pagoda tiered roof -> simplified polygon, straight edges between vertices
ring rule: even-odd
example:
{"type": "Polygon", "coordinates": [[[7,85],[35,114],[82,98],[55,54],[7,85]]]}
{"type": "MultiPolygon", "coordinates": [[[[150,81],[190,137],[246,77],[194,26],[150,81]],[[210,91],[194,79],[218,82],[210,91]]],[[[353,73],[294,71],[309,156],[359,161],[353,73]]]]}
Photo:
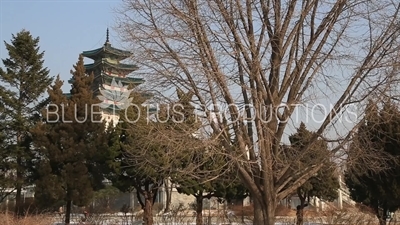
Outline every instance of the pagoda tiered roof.
{"type": "MultiPolygon", "coordinates": [[[[130,73],[138,69],[138,66],[119,62],[131,56],[131,52],[112,47],[109,41],[109,32],[107,28],[106,42],[102,47],[88,51],[84,51],[80,54],[85,57],[94,60],[94,62],[89,64],[84,65],[87,74],[93,73],[95,77],[92,86],[93,95],[101,95],[102,107],[102,111],[107,114],[114,114],[118,112],[125,102],[119,99],[120,95],[122,96],[135,87],[145,82],[143,78],[140,78],[129,76],[130,73]]],[[[151,93],[142,93],[142,97],[149,99],[153,96],[151,93]]],[[[73,83],[73,77],[67,81],[73,83]]],[[[151,110],[156,110],[152,108],[151,110]]]]}
{"type": "Polygon", "coordinates": [[[118,60],[122,60],[127,58],[131,56],[132,54],[131,52],[112,47],[110,43],[106,42],[102,47],[92,50],[87,51],[83,51],[82,55],[85,57],[90,58],[96,61],[97,60],[103,58],[113,58],[118,60]]]}
{"type": "Polygon", "coordinates": [[[109,75],[103,72],[102,72],[101,76],[102,76],[104,80],[108,81],[110,84],[113,78],[116,82],[120,82],[124,84],[124,85],[131,84],[140,84],[144,83],[144,79],[142,78],[138,78],[129,76],[121,77],[109,75]]]}
{"type": "Polygon", "coordinates": [[[100,59],[91,64],[85,64],[85,69],[88,71],[90,71],[98,67],[98,66],[105,67],[109,67],[114,68],[119,70],[123,70],[130,73],[131,72],[138,69],[138,68],[136,65],[121,63],[115,61],[108,58],[102,58],[100,61],[100,59]]]}
{"type": "MultiPolygon", "coordinates": [[[[106,83],[109,84],[111,84],[112,79],[113,79],[118,82],[120,82],[125,85],[132,84],[138,84],[136,85],[142,84],[145,82],[144,79],[140,78],[130,77],[131,76],[122,77],[118,77],[110,76],[104,73],[102,75],[107,77],[103,77],[105,78],[103,79],[107,81],[106,83]]],[[[68,83],[72,84],[73,82],[73,77],[68,80],[68,83]]]]}

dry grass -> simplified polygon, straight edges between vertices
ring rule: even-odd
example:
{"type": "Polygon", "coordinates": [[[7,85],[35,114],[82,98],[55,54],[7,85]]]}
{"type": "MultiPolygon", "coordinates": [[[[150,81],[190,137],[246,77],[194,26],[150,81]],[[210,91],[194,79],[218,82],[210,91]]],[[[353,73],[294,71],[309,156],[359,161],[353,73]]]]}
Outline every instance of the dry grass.
{"type": "MultiPolygon", "coordinates": [[[[345,209],[341,210],[333,209],[327,209],[321,212],[305,211],[305,222],[322,222],[326,224],[355,225],[374,225],[378,223],[375,216],[369,213],[361,212],[358,209],[354,208],[352,209],[345,209]]],[[[56,217],[48,215],[28,215],[20,219],[15,219],[12,214],[0,214],[0,225],[50,225],[54,224],[56,217]]],[[[185,224],[190,222],[191,223],[195,223],[195,215],[193,214],[193,210],[189,210],[179,207],[172,210],[170,216],[160,216],[155,218],[155,224],[162,223],[171,224],[172,222],[185,224]]],[[[284,224],[293,224],[296,218],[295,214],[293,215],[294,210],[289,209],[285,207],[279,207],[278,213],[281,214],[276,220],[284,224]]],[[[111,219],[104,215],[99,215],[90,219],[93,224],[104,224],[104,221],[111,219]]],[[[211,220],[213,221],[222,222],[226,219],[222,214],[213,212],[211,220]]],[[[244,207],[241,211],[243,210],[244,219],[251,221],[251,217],[247,215],[252,207],[244,207]]],[[[127,221],[134,218],[117,218],[119,222],[115,224],[121,224],[121,221],[127,221]]],[[[239,223],[242,216],[242,214],[235,214],[239,223]]],[[[204,213],[205,224],[207,224],[207,219],[208,211],[204,213]]],[[[393,221],[388,224],[400,224],[393,221]]],[[[234,211],[238,212],[239,208],[234,211]]]]}
{"type": "Polygon", "coordinates": [[[318,218],[321,222],[324,221],[325,223],[332,224],[341,224],[362,225],[373,225],[378,224],[378,222],[375,216],[367,213],[360,212],[358,209],[354,208],[347,208],[349,209],[344,209],[340,210],[336,209],[328,209],[323,211],[319,213],[319,217],[315,217],[318,218]]]}
{"type": "Polygon", "coordinates": [[[51,225],[54,223],[54,219],[48,216],[42,215],[28,215],[24,217],[19,219],[15,219],[12,214],[0,214],[0,220],[2,225],[51,225]]]}

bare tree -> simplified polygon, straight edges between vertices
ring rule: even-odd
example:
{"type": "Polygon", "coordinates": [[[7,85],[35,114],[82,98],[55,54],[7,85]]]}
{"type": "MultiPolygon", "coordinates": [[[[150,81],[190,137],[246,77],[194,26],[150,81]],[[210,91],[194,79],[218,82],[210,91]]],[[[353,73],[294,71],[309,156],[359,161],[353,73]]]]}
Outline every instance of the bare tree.
{"type": "Polygon", "coordinates": [[[318,115],[323,119],[312,123],[318,126],[304,152],[322,135],[330,136],[336,141],[331,150],[332,154],[340,150],[349,139],[354,128],[338,135],[330,133],[333,129],[342,130],[345,125],[340,119],[350,105],[361,103],[371,92],[386,90],[386,83],[396,81],[396,75],[387,76],[384,70],[397,66],[399,43],[398,3],[389,0],[377,1],[345,0],[202,0],[125,0],[119,11],[118,27],[125,42],[131,44],[134,55],[133,59],[140,67],[143,74],[154,88],[168,90],[175,88],[193,92],[193,98],[199,113],[204,114],[206,123],[215,137],[225,140],[225,145],[218,150],[228,156],[239,171],[242,180],[255,200],[254,224],[274,224],[276,204],[281,200],[292,193],[321,168],[324,162],[318,162],[300,170],[295,170],[296,161],[288,163],[278,160],[286,153],[280,147],[292,123],[299,122],[297,109],[311,107],[311,119],[316,120],[315,104],[325,108],[325,112],[318,115]]]}

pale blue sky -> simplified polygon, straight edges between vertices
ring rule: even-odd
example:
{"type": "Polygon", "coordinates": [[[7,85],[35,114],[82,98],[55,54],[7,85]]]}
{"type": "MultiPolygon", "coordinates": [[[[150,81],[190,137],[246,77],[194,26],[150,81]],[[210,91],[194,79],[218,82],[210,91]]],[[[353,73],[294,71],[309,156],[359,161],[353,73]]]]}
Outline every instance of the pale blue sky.
{"type": "Polygon", "coordinates": [[[66,81],[71,77],[69,72],[72,68],[72,65],[77,62],[79,54],[83,51],[97,48],[104,44],[106,37],[106,28],[110,27],[110,39],[112,44],[119,47],[118,36],[112,29],[115,23],[115,16],[114,9],[120,5],[122,1],[116,0],[28,0],[23,1],[17,0],[0,0],[0,59],[8,57],[3,41],[10,42],[12,35],[24,29],[29,30],[34,37],[40,36],[40,46],[41,50],[46,52],[44,58],[46,67],[50,68],[50,74],[56,76],[58,73],[65,82],[63,87],[64,91],[69,91],[70,87],[66,81]]]}
{"type": "MultiPolygon", "coordinates": [[[[121,46],[118,35],[112,28],[115,24],[115,17],[118,15],[113,11],[122,4],[122,0],[14,0],[0,0],[0,58],[3,59],[9,56],[5,49],[3,41],[10,42],[12,34],[15,34],[23,29],[29,30],[34,37],[40,36],[40,49],[45,52],[45,66],[49,68],[52,76],[59,74],[65,82],[63,88],[64,92],[69,92],[70,86],[66,81],[71,77],[70,72],[72,65],[76,63],[79,55],[82,51],[95,49],[100,47],[104,44],[106,37],[106,28],[110,27],[110,39],[112,44],[117,47],[121,46]]],[[[311,128],[316,123],[310,122],[306,124],[311,128]]]]}

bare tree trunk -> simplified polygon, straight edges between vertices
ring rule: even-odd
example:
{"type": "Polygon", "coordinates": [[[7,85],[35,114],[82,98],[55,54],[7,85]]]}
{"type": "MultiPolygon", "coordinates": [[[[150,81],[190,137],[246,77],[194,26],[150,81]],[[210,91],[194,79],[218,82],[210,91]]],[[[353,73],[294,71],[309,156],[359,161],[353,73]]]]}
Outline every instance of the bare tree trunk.
{"type": "Polygon", "coordinates": [[[298,196],[300,200],[300,205],[297,206],[296,211],[296,219],[297,217],[296,225],[303,225],[304,221],[304,212],[305,202],[305,198],[302,196],[300,195],[298,196]]]}
{"type": "Polygon", "coordinates": [[[145,225],[153,225],[153,214],[152,209],[153,211],[152,205],[153,207],[153,197],[154,197],[152,192],[150,191],[145,191],[144,194],[144,209],[143,220],[145,225]]]}
{"type": "Polygon", "coordinates": [[[65,219],[65,225],[69,225],[70,223],[70,219],[72,204],[72,200],[67,200],[66,206],[65,219]]]}
{"type": "Polygon", "coordinates": [[[266,218],[264,222],[264,225],[275,225],[275,217],[276,203],[274,202],[269,202],[266,209],[263,211],[265,214],[264,218],[265,217],[266,218]]]}
{"type": "Polygon", "coordinates": [[[165,205],[166,204],[164,209],[164,213],[168,212],[170,211],[171,199],[173,185],[171,181],[170,183],[168,179],[166,179],[164,183],[166,197],[166,201],[165,205]]]}
{"type": "Polygon", "coordinates": [[[387,210],[383,209],[375,209],[376,215],[378,219],[379,223],[379,225],[386,225],[387,215],[387,210]]]}
{"type": "Polygon", "coordinates": [[[379,225],[386,225],[386,219],[380,218],[379,219],[379,225]]]}
{"type": "Polygon", "coordinates": [[[203,197],[202,193],[200,194],[194,197],[196,197],[196,225],[203,225],[203,213],[202,215],[203,207],[203,197]]]}
{"type": "Polygon", "coordinates": [[[241,222],[244,223],[244,203],[242,199],[241,210],[241,222]]]}
{"type": "Polygon", "coordinates": [[[22,203],[22,184],[21,182],[23,178],[23,175],[21,169],[19,168],[22,162],[22,161],[21,157],[17,157],[17,168],[18,166],[16,173],[17,174],[16,179],[17,180],[16,187],[16,192],[15,203],[16,201],[15,208],[15,215],[16,217],[20,217],[23,216],[22,203]]]}
{"type": "MultiPolygon", "coordinates": [[[[15,215],[16,217],[20,217],[21,215],[21,204],[22,188],[20,184],[18,183],[16,186],[16,192],[15,203],[15,207],[14,212],[15,210],[15,215]]],[[[18,175],[17,177],[18,180],[18,175]]],[[[18,172],[16,173],[18,174],[18,172]]]]}
{"type": "Polygon", "coordinates": [[[19,150],[22,141],[22,137],[20,133],[21,132],[17,132],[17,144],[16,142],[17,148],[17,152],[18,150],[16,161],[17,165],[16,172],[16,184],[15,211],[15,216],[18,217],[22,216],[23,214],[22,209],[21,211],[22,199],[22,185],[23,175],[23,171],[21,171],[22,159],[22,158],[20,155],[20,148],[19,150]]]}
{"type": "Polygon", "coordinates": [[[261,204],[260,200],[255,199],[254,202],[254,215],[253,224],[256,225],[274,225],[275,223],[275,212],[276,206],[274,201],[266,202],[263,203],[265,204],[261,204]],[[266,205],[265,207],[262,205],[266,205]]]}
{"type": "Polygon", "coordinates": [[[264,223],[264,221],[263,208],[258,199],[254,199],[253,208],[254,206],[254,215],[253,224],[256,225],[263,225],[264,223]]]}

